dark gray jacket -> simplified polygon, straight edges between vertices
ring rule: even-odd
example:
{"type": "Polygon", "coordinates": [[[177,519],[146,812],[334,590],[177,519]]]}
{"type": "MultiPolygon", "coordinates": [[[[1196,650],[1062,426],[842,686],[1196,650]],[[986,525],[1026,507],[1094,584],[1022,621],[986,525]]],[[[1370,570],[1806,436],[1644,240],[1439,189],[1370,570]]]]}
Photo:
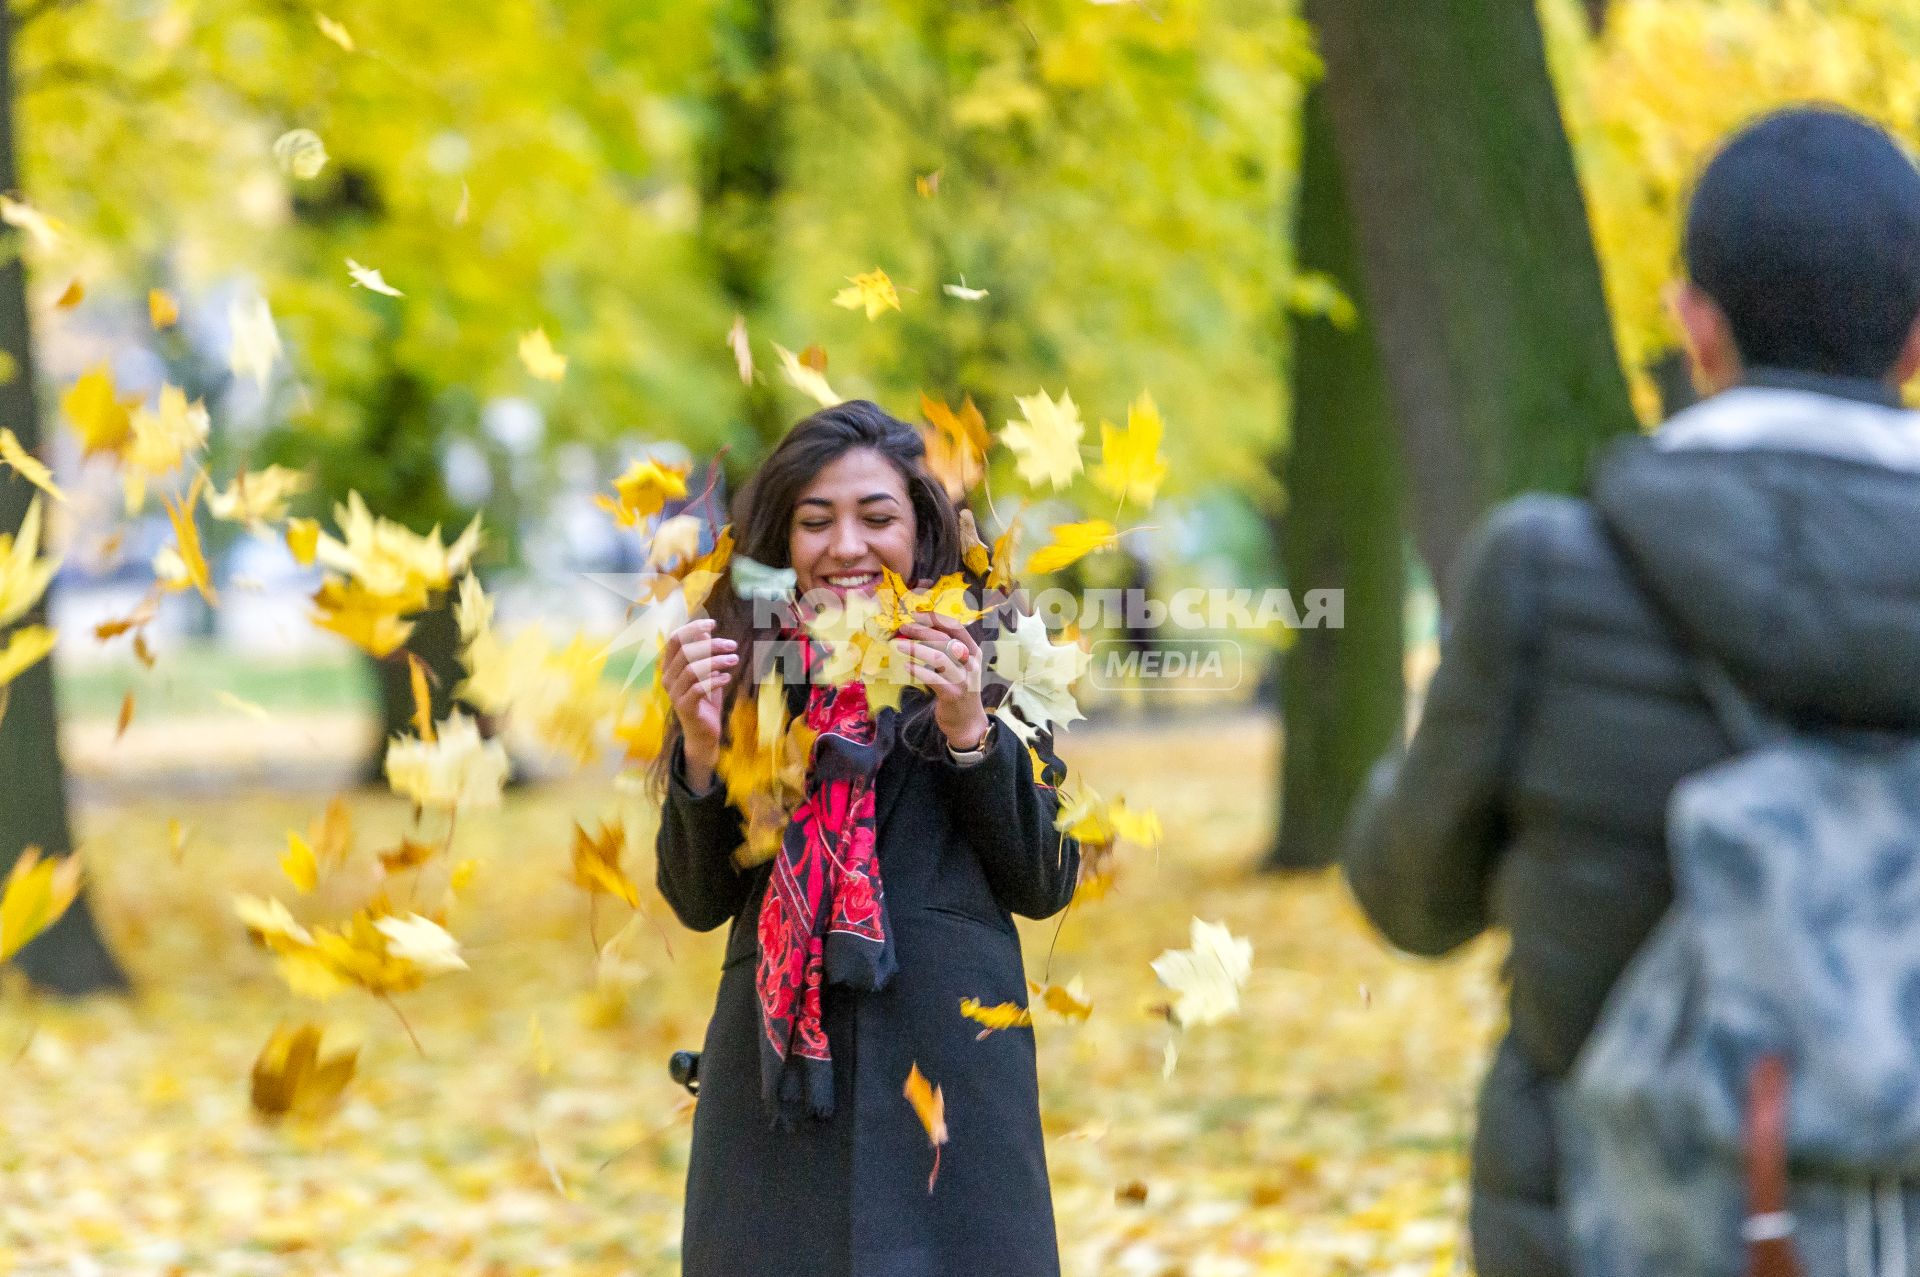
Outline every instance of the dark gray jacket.
{"type": "Polygon", "coordinates": [[[1592,501],[1528,496],[1499,509],[1467,550],[1442,655],[1417,733],[1402,756],[1382,766],[1352,828],[1345,864],[1356,896],[1390,942],[1417,954],[1441,956],[1493,926],[1510,931],[1510,1025],[1482,1092],[1473,1171],[1473,1243],[1480,1277],[1552,1277],[1563,1270],[1551,1112],[1554,1089],[1580,1051],[1616,978],[1666,909],[1671,893],[1663,836],[1665,805],[1675,782],[1730,752],[1690,674],[1677,636],[1714,656],[1768,710],[1808,727],[1824,723],[1920,730],[1920,414],[1899,411],[1883,386],[1774,375],[1680,413],[1652,438],[1623,443],[1597,471],[1592,501]]]}

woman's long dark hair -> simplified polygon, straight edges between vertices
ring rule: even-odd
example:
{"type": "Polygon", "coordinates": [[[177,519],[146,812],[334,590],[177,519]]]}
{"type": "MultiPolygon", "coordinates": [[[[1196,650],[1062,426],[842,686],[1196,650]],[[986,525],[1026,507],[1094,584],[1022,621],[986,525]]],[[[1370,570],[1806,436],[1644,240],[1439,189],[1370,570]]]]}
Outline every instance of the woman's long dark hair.
{"type": "MultiPolygon", "coordinates": [[[[919,431],[868,401],[854,400],[823,409],[794,425],[731,503],[736,553],[773,568],[789,568],[791,528],[795,506],[819,472],[854,450],[867,449],[879,454],[901,474],[915,517],[915,550],[909,585],[917,589],[961,568],[961,539],[956,512],[941,483],[926,469],[924,444],[919,431]]],[[[756,648],[776,638],[777,625],[755,625],[752,602],[736,595],[730,572],[722,574],[704,608],[716,620],[715,635],[734,640],[743,659],[724,693],[722,723],[729,723],[735,700],[749,683],[756,648]]],[[[930,696],[915,687],[903,697],[901,739],[915,749],[931,748],[930,696]]],[[[677,715],[671,715],[662,752],[650,779],[663,796],[667,770],[682,735],[677,715]]]]}

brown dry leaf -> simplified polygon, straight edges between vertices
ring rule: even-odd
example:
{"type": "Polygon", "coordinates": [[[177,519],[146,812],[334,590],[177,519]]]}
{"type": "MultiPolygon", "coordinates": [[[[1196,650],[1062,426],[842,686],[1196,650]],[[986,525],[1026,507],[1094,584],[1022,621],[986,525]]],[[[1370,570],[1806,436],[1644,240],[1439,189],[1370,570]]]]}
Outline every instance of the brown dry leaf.
{"type": "Polygon", "coordinates": [[[942,1089],[931,1085],[926,1077],[918,1070],[917,1062],[912,1064],[903,1092],[926,1132],[934,1151],[934,1161],[928,1184],[928,1192],[932,1193],[939,1170],[940,1147],[949,1141],[949,1135],[944,1112],[944,1098],[942,1089]]]}
{"type": "Polygon", "coordinates": [[[428,683],[428,672],[424,663],[414,652],[406,653],[409,670],[410,688],[414,708],[411,720],[417,734],[423,742],[432,743],[435,739],[433,723],[431,694],[428,683]]]}
{"type": "MultiPolygon", "coordinates": [[[[384,875],[391,876],[419,866],[428,862],[438,853],[439,847],[435,844],[403,836],[400,842],[393,848],[378,853],[378,860],[384,875]]],[[[463,863],[471,866],[471,861],[463,863]]]]}
{"type": "Polygon", "coordinates": [[[343,1091],[356,1072],[357,1048],[321,1055],[322,1028],[309,1022],[290,1028],[277,1028],[254,1062],[251,1075],[250,1100],[254,1110],[272,1121],[288,1116],[310,1119],[322,1117],[338,1105],[343,1091]]]}
{"type": "Polygon", "coordinates": [[[927,450],[926,463],[931,473],[940,480],[951,500],[959,504],[980,481],[985,471],[985,455],[991,446],[991,439],[982,415],[969,394],[958,411],[922,392],[921,411],[931,425],[921,431],[927,450]]]}
{"type": "Polygon", "coordinates": [[[828,366],[828,353],[820,343],[813,343],[804,348],[797,357],[800,365],[824,376],[828,366]]]}
{"type": "Polygon", "coordinates": [[[138,630],[153,620],[157,612],[158,598],[150,594],[134,611],[125,617],[102,622],[95,627],[94,634],[97,641],[104,643],[131,630],[138,630]]]}
{"type": "Polygon", "coordinates": [[[985,1005],[978,999],[969,997],[960,1000],[960,1011],[963,1016],[984,1026],[976,1036],[976,1040],[985,1040],[992,1032],[1032,1026],[1032,1016],[1029,1009],[1013,1002],[1005,1002],[989,1006],[985,1005]]]}
{"type": "Polygon", "coordinates": [[[157,661],[155,655],[143,632],[135,634],[133,645],[133,654],[144,668],[152,669],[157,661]]]}
{"type": "Polygon", "coordinates": [[[114,738],[116,742],[123,738],[135,717],[136,702],[135,693],[129,689],[125,694],[118,714],[114,738]]]}
{"type": "Polygon", "coordinates": [[[151,325],[156,331],[163,330],[177,323],[180,316],[178,304],[168,292],[157,288],[150,290],[148,297],[149,316],[151,325]]]}

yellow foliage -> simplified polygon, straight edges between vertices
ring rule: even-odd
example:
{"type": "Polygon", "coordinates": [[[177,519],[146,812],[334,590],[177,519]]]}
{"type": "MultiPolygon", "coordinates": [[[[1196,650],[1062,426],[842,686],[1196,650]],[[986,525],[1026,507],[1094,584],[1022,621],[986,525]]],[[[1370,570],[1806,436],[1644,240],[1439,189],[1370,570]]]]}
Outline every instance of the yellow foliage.
{"type": "Polygon", "coordinates": [[[0,894],[0,962],[6,961],[61,917],[78,895],[82,867],[76,855],[69,855],[58,860],[41,859],[41,848],[29,846],[17,857],[0,894]]]}

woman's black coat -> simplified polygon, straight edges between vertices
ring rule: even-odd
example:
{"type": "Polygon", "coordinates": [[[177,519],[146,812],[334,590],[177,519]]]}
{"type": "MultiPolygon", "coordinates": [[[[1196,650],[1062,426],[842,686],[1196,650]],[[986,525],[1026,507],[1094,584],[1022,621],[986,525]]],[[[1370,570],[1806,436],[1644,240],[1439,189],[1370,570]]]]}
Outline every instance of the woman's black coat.
{"type": "Polygon", "coordinates": [[[1027,1005],[1026,973],[1010,911],[1041,919],[1064,908],[1074,891],[1080,850],[1053,828],[1063,767],[1041,743],[1047,784],[1036,784],[1028,749],[999,723],[985,758],[969,767],[895,747],[881,768],[876,786],[877,845],[888,918],[897,946],[899,970],[880,992],[826,987],[823,1014],[834,1064],[835,1116],[787,1131],[774,1128],[761,1092],[756,922],[769,868],[736,872],[730,855],[741,842],[740,819],[718,783],[703,797],[689,790],[677,751],[658,837],[658,886],[682,923],[698,931],[733,922],[701,1062],[685,1208],[682,1271],[689,1277],[974,1277],[1055,1277],[1059,1264],[1037,1094],[1034,1039],[1030,1027],[977,1036],[982,1026],[961,1016],[960,1000],[1027,1005]],[[914,1064],[943,1091],[949,1136],[932,1190],[933,1149],[902,1089],[914,1064]]]}

